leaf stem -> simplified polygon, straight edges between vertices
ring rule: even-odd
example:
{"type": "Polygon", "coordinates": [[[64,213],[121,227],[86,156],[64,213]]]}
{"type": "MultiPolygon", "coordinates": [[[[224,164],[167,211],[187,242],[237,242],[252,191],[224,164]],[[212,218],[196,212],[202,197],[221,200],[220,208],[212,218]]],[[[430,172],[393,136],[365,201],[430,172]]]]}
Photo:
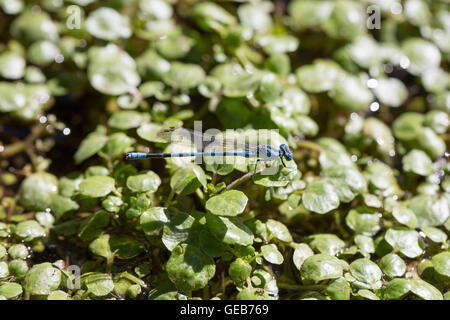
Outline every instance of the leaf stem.
{"type": "Polygon", "coordinates": [[[175,191],[172,189],[168,197],[164,203],[164,206],[167,207],[171,204],[170,203],[175,195],[175,191]]]}
{"type": "Polygon", "coordinates": [[[5,146],[3,152],[0,153],[3,159],[4,158],[8,158],[14,155],[23,151],[27,151],[31,150],[32,147],[32,143],[39,137],[44,129],[44,127],[40,125],[37,125],[32,128],[31,134],[26,137],[25,140],[10,144],[10,145],[5,146]]]}
{"type": "Polygon", "coordinates": [[[257,170],[253,170],[249,172],[241,177],[235,180],[227,186],[224,190],[229,190],[250,179],[250,178],[258,173],[262,172],[265,168],[264,167],[261,167],[257,170]]]}
{"type": "Polygon", "coordinates": [[[204,207],[206,202],[204,193],[202,192],[200,188],[198,188],[197,187],[196,194],[201,202],[204,207]]]}

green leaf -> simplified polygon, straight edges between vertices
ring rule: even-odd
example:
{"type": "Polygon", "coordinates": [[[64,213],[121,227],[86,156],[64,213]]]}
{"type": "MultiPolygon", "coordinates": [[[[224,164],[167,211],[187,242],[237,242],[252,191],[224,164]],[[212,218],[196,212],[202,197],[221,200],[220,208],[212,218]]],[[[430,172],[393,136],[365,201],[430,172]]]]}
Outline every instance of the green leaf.
{"type": "Polygon", "coordinates": [[[86,20],[86,28],[90,34],[98,38],[105,40],[116,40],[120,38],[127,38],[131,36],[131,31],[129,25],[129,21],[128,17],[120,15],[118,12],[111,8],[107,7],[101,7],[91,12],[89,16],[86,20]]]}
{"type": "Polygon", "coordinates": [[[337,300],[350,300],[350,295],[351,291],[350,284],[344,279],[346,278],[341,277],[330,281],[330,283],[327,287],[325,291],[326,294],[332,298],[330,299],[337,300]]]}
{"type": "Polygon", "coordinates": [[[392,278],[397,277],[401,277],[406,271],[406,265],[402,258],[398,256],[398,255],[394,253],[390,253],[382,257],[379,264],[384,273],[388,276],[392,278]]]}
{"type": "Polygon", "coordinates": [[[362,194],[366,191],[367,184],[363,176],[356,168],[337,166],[326,168],[326,169],[322,171],[322,174],[330,178],[329,182],[333,185],[339,197],[339,200],[346,203],[352,201],[357,195],[362,194]]]}
{"type": "Polygon", "coordinates": [[[321,253],[325,253],[329,255],[336,255],[343,250],[345,246],[345,242],[335,235],[333,234],[315,234],[305,238],[311,248],[315,251],[321,253]]]}
{"type": "Polygon", "coordinates": [[[109,259],[113,257],[113,253],[110,246],[109,242],[110,238],[110,235],[106,234],[107,235],[102,235],[93,241],[89,244],[89,250],[94,254],[100,256],[104,258],[109,259]]]}
{"type": "Polygon", "coordinates": [[[52,200],[50,204],[50,209],[54,216],[58,219],[65,214],[67,214],[76,211],[79,207],[78,203],[69,198],[64,197],[59,195],[55,195],[52,199],[52,200]]]}
{"type": "Polygon", "coordinates": [[[397,250],[409,258],[414,258],[420,256],[423,252],[423,250],[419,244],[419,234],[413,230],[409,230],[405,228],[391,228],[387,230],[385,236],[385,240],[396,250],[397,250]]]}
{"type": "Polygon", "coordinates": [[[14,233],[17,238],[21,240],[27,241],[31,241],[37,238],[43,237],[47,236],[45,230],[37,221],[33,220],[26,220],[28,221],[23,221],[17,224],[16,229],[15,227],[14,233]]]}
{"type": "Polygon", "coordinates": [[[136,88],[141,81],[140,77],[136,70],[136,64],[133,58],[125,51],[114,44],[111,43],[104,47],[90,47],[88,54],[90,62],[88,68],[88,77],[91,84],[98,91],[106,95],[112,95],[116,96],[128,93],[131,88],[136,88]]]}
{"type": "Polygon", "coordinates": [[[410,65],[408,69],[411,73],[415,74],[419,74],[435,67],[439,67],[441,59],[441,55],[439,49],[432,43],[428,41],[421,38],[409,38],[402,43],[402,50],[409,59],[410,65]]]}
{"type": "Polygon", "coordinates": [[[308,186],[305,192],[302,196],[302,201],[305,208],[316,213],[323,214],[335,209],[339,206],[339,197],[332,185],[326,182],[317,181],[308,185],[308,186]]]}
{"type": "Polygon", "coordinates": [[[450,215],[450,209],[448,203],[445,198],[442,197],[438,199],[436,199],[428,195],[422,194],[412,198],[407,207],[413,211],[417,218],[417,227],[434,226],[439,226],[443,224],[447,219],[450,215]]]}
{"type": "Polygon", "coordinates": [[[399,107],[405,102],[408,97],[408,91],[405,85],[399,80],[395,78],[389,78],[385,79],[381,78],[377,79],[377,83],[374,89],[374,93],[380,102],[388,106],[395,107],[399,107]]]}
{"type": "Polygon", "coordinates": [[[4,78],[12,80],[16,80],[21,78],[24,76],[26,63],[22,56],[17,53],[9,51],[7,51],[0,54],[0,75],[4,78]]]}
{"type": "Polygon", "coordinates": [[[378,265],[373,262],[370,259],[363,258],[353,261],[350,265],[350,271],[353,277],[357,280],[361,282],[366,283],[372,286],[376,286],[376,283],[380,281],[382,276],[382,272],[378,265]]]}
{"type": "Polygon", "coordinates": [[[26,178],[22,183],[19,190],[19,201],[22,206],[28,210],[44,211],[51,204],[52,198],[58,191],[58,182],[55,176],[51,174],[43,172],[39,172],[31,175],[26,178]]]}
{"type": "Polygon", "coordinates": [[[351,229],[357,233],[362,234],[368,236],[372,236],[376,234],[381,228],[380,223],[380,213],[372,209],[365,207],[358,207],[355,209],[350,210],[345,219],[347,226],[351,229]]]}
{"type": "Polygon", "coordinates": [[[175,172],[171,178],[170,183],[171,188],[179,195],[187,195],[195,192],[200,186],[206,187],[206,178],[205,174],[203,170],[200,166],[196,165],[193,165],[180,169],[175,172]]]}
{"type": "Polygon", "coordinates": [[[433,266],[437,273],[438,273],[447,277],[450,277],[450,252],[446,251],[444,251],[433,256],[431,260],[433,264],[433,266]]]}
{"type": "Polygon", "coordinates": [[[295,265],[298,270],[301,270],[301,267],[306,259],[309,257],[314,255],[314,253],[310,247],[306,244],[305,243],[295,244],[295,248],[293,256],[293,261],[295,265]]]}
{"type": "Polygon", "coordinates": [[[15,245],[10,246],[8,250],[8,252],[9,256],[13,259],[26,259],[29,253],[27,248],[25,245],[21,244],[13,244],[15,245]]]}
{"type": "Polygon", "coordinates": [[[75,163],[78,164],[82,162],[90,157],[94,155],[103,148],[106,143],[108,139],[103,133],[97,132],[93,132],[86,137],[81,143],[77,151],[74,156],[75,163]]]}
{"type": "Polygon", "coordinates": [[[207,31],[214,31],[223,34],[228,28],[236,23],[236,18],[227,11],[217,4],[212,2],[207,1],[207,2],[198,3],[192,11],[192,16],[201,28],[207,31]]]}
{"type": "Polygon", "coordinates": [[[2,261],[0,263],[0,278],[5,278],[10,275],[8,268],[8,264],[6,262],[2,261]]]}
{"type": "Polygon", "coordinates": [[[423,176],[427,176],[433,172],[432,164],[431,160],[426,153],[420,150],[412,150],[402,158],[403,168],[404,171],[411,172],[423,176]]]}
{"type": "Polygon", "coordinates": [[[140,254],[145,251],[144,245],[142,242],[135,238],[127,235],[121,234],[110,235],[109,243],[112,252],[116,252],[116,257],[120,259],[131,259],[138,256],[140,254]]]}
{"type": "Polygon", "coordinates": [[[103,210],[95,213],[91,216],[83,221],[79,228],[78,235],[82,240],[89,242],[100,236],[103,231],[103,229],[109,225],[109,213],[103,210]]]}
{"type": "Polygon", "coordinates": [[[299,45],[299,41],[296,37],[288,35],[264,35],[256,38],[256,42],[257,40],[258,45],[262,47],[265,52],[269,54],[278,53],[287,53],[295,51],[299,45]]]}
{"type": "Polygon", "coordinates": [[[447,239],[447,237],[446,233],[437,228],[433,227],[422,227],[421,230],[426,236],[434,242],[439,243],[445,243],[447,239]]]}
{"type": "Polygon", "coordinates": [[[137,133],[139,137],[147,141],[154,142],[161,142],[159,143],[166,142],[164,140],[159,137],[158,138],[158,133],[162,130],[162,126],[151,123],[148,124],[144,124],[140,126],[137,130],[137,133]]]}
{"type": "Polygon", "coordinates": [[[189,293],[195,290],[204,288],[208,283],[210,279],[214,276],[216,269],[213,259],[205,254],[197,247],[187,244],[183,244],[173,249],[170,257],[166,264],[166,268],[169,278],[180,291],[189,293]]]}
{"type": "Polygon", "coordinates": [[[323,23],[323,28],[329,36],[335,39],[339,39],[352,40],[359,36],[366,34],[366,27],[365,20],[366,22],[365,8],[362,3],[357,2],[339,1],[334,4],[330,17],[323,23]]]}
{"type": "Polygon", "coordinates": [[[204,252],[208,255],[212,257],[218,257],[223,255],[226,248],[226,246],[221,242],[207,229],[202,229],[199,235],[199,238],[200,246],[204,252]]]}
{"type": "Polygon", "coordinates": [[[163,228],[163,232],[162,241],[168,250],[171,251],[179,244],[187,240],[191,233],[191,229],[194,223],[195,219],[187,213],[178,212],[171,216],[169,222],[165,224],[163,228]]]}
{"type": "Polygon", "coordinates": [[[79,187],[82,194],[95,198],[104,197],[114,190],[115,186],[115,182],[113,178],[106,176],[92,176],[82,181],[79,187]]]}
{"type": "Polygon", "coordinates": [[[0,285],[0,295],[3,296],[8,299],[12,299],[16,298],[22,294],[23,290],[21,285],[17,283],[11,282],[12,283],[7,283],[0,285]]]}
{"type": "Polygon", "coordinates": [[[221,194],[208,199],[205,206],[207,210],[214,214],[222,216],[236,216],[242,213],[247,205],[248,199],[244,193],[240,191],[235,190],[226,191],[221,194]]]}
{"type": "Polygon", "coordinates": [[[71,300],[69,294],[61,290],[56,290],[54,291],[53,291],[48,295],[47,300],[71,300]]]}
{"type": "Polygon", "coordinates": [[[331,60],[325,60],[319,59],[314,61],[313,65],[306,65],[302,66],[296,70],[296,75],[299,83],[302,88],[309,92],[315,93],[324,92],[333,89],[337,83],[339,79],[345,76],[345,72],[342,70],[338,64],[331,60]]]}
{"type": "Polygon", "coordinates": [[[135,139],[128,136],[124,132],[119,132],[113,134],[108,137],[108,140],[104,146],[101,151],[102,155],[105,155],[110,158],[114,158],[123,155],[123,154],[132,150],[132,146],[135,141],[135,139]]]}
{"type": "Polygon", "coordinates": [[[250,229],[244,224],[236,217],[226,217],[218,216],[207,212],[206,219],[207,224],[212,234],[213,234],[219,239],[221,239],[224,243],[229,244],[239,244],[245,246],[253,244],[254,237],[250,229]]]}
{"type": "Polygon", "coordinates": [[[372,300],[380,300],[380,298],[371,291],[366,289],[360,289],[362,290],[358,290],[358,295],[367,299],[372,300]]]}
{"type": "Polygon", "coordinates": [[[173,87],[185,90],[193,88],[197,86],[202,82],[205,77],[205,73],[201,67],[197,65],[191,64],[185,64],[177,62],[172,63],[168,72],[163,75],[163,79],[165,83],[173,87]]]}
{"type": "Polygon", "coordinates": [[[274,237],[282,241],[287,242],[291,242],[294,240],[293,239],[288,229],[285,225],[278,221],[272,219],[268,219],[266,223],[267,228],[274,237]]]}
{"type": "Polygon", "coordinates": [[[409,280],[403,279],[393,279],[393,280],[389,282],[384,292],[384,299],[389,300],[400,299],[405,296],[409,293],[411,288],[411,284],[409,280]]]}
{"type": "Polygon", "coordinates": [[[443,297],[441,292],[436,288],[432,285],[420,279],[412,279],[410,280],[411,284],[411,291],[415,294],[421,298],[425,300],[443,300],[443,297]]]}
{"type": "Polygon", "coordinates": [[[32,42],[39,40],[50,40],[54,41],[58,39],[58,31],[57,24],[52,21],[50,17],[45,11],[35,12],[31,10],[26,10],[16,19],[15,19],[11,26],[11,35],[17,38],[32,42]]]}
{"type": "Polygon", "coordinates": [[[148,236],[155,236],[159,235],[162,230],[164,225],[169,221],[169,219],[165,211],[166,209],[162,207],[153,207],[141,214],[139,223],[142,228],[143,232],[148,236]]]}
{"type": "Polygon", "coordinates": [[[148,192],[155,193],[161,183],[161,180],[157,174],[150,170],[142,174],[131,176],[127,178],[126,184],[129,189],[134,192],[148,192]]]}
{"type": "Polygon", "coordinates": [[[358,78],[353,76],[347,75],[342,81],[338,81],[335,86],[335,91],[332,97],[333,101],[344,110],[357,112],[361,111],[366,110],[374,99],[374,98],[371,92],[367,87],[363,85],[362,81],[358,78]]]}
{"type": "Polygon", "coordinates": [[[362,235],[356,235],[354,239],[355,244],[357,245],[359,250],[364,254],[370,254],[375,252],[375,246],[373,241],[371,237],[366,236],[362,235]]]}
{"type": "Polygon", "coordinates": [[[367,176],[369,181],[372,186],[378,189],[384,190],[389,188],[395,185],[395,181],[394,174],[391,168],[384,163],[379,161],[371,163],[367,166],[366,171],[367,176]]]}
{"type": "Polygon", "coordinates": [[[109,126],[115,128],[122,130],[127,130],[133,128],[139,127],[146,118],[144,115],[136,111],[127,110],[125,111],[120,111],[115,113],[109,118],[108,123],[109,126]]]}
{"type": "Polygon", "coordinates": [[[26,292],[31,295],[48,295],[52,291],[58,288],[60,284],[61,280],[61,271],[58,269],[53,267],[51,263],[46,262],[34,265],[27,273],[24,282],[24,287],[26,292]]]}
{"type": "Polygon", "coordinates": [[[413,211],[409,209],[404,205],[400,204],[393,207],[392,214],[397,221],[402,224],[412,229],[416,228],[417,224],[417,219],[413,211]]]}
{"type": "Polygon", "coordinates": [[[432,110],[425,115],[424,124],[425,126],[430,127],[434,131],[439,134],[444,134],[448,129],[450,125],[450,121],[449,116],[448,114],[442,111],[436,110],[432,110]]]}
{"type": "Polygon", "coordinates": [[[237,258],[236,260],[231,263],[228,272],[232,280],[234,281],[239,285],[240,285],[244,284],[246,280],[250,277],[252,269],[251,265],[240,258],[237,258]]]}
{"type": "Polygon", "coordinates": [[[275,264],[282,264],[284,260],[283,256],[279,251],[275,244],[269,244],[267,245],[263,245],[261,248],[261,254],[262,252],[264,258],[269,262],[275,264]]]}
{"type": "Polygon", "coordinates": [[[89,293],[96,297],[102,297],[108,295],[114,288],[114,284],[112,279],[110,275],[108,274],[97,272],[90,272],[83,275],[81,279],[82,281],[82,285],[86,287],[89,293]]]}
{"type": "Polygon", "coordinates": [[[331,256],[327,254],[317,254],[307,258],[304,262],[301,268],[301,276],[304,281],[311,281],[316,283],[323,280],[340,278],[343,274],[343,267],[341,262],[335,257],[331,256]]]}

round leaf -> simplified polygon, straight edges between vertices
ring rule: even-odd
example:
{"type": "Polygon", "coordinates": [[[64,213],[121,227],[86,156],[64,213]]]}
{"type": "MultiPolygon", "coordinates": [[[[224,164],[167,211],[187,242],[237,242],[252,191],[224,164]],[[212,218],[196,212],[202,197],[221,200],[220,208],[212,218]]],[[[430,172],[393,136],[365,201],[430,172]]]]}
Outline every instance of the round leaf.
{"type": "Polygon", "coordinates": [[[166,268],[169,278],[181,292],[189,292],[203,288],[207,285],[209,280],[214,276],[216,268],[213,259],[205,254],[197,247],[187,244],[183,244],[173,249],[170,257],[166,264],[166,268]]]}
{"type": "Polygon", "coordinates": [[[115,186],[115,182],[113,178],[106,176],[93,176],[89,177],[82,182],[79,187],[82,194],[95,198],[103,197],[107,195],[114,190],[115,186]]]}
{"type": "Polygon", "coordinates": [[[237,216],[243,212],[247,204],[248,199],[244,193],[240,191],[235,190],[231,190],[225,192],[221,194],[208,199],[205,206],[207,210],[214,214],[222,216],[237,216]]]}

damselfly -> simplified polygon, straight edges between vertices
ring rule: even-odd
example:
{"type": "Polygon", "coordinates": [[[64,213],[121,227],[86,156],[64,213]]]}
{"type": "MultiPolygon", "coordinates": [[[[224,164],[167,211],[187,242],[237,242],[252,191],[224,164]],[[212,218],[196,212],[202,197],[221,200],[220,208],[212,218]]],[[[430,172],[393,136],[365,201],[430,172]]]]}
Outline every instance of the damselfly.
{"type": "Polygon", "coordinates": [[[277,159],[281,160],[282,164],[286,167],[284,160],[291,161],[293,158],[292,153],[286,144],[280,144],[279,148],[275,148],[267,144],[252,144],[248,142],[244,142],[237,139],[224,139],[220,137],[186,129],[179,129],[171,128],[169,129],[161,130],[157,135],[162,141],[179,143],[178,142],[193,144],[200,142],[202,150],[213,149],[211,146],[219,147],[219,151],[186,152],[174,153],[154,153],[130,152],[126,154],[126,159],[160,158],[183,157],[194,157],[198,156],[207,157],[225,157],[230,156],[250,158],[257,158],[258,160],[265,161],[277,159]],[[225,151],[230,149],[234,151],[225,151]]]}

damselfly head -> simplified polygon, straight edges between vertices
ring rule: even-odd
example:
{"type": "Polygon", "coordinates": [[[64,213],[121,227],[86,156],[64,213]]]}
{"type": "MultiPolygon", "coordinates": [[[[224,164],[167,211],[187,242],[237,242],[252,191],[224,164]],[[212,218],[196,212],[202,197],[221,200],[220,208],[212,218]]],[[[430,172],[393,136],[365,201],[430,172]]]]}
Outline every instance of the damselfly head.
{"type": "Polygon", "coordinates": [[[285,158],[287,161],[291,161],[293,158],[292,152],[291,152],[286,144],[281,144],[280,147],[280,156],[285,158]]]}

